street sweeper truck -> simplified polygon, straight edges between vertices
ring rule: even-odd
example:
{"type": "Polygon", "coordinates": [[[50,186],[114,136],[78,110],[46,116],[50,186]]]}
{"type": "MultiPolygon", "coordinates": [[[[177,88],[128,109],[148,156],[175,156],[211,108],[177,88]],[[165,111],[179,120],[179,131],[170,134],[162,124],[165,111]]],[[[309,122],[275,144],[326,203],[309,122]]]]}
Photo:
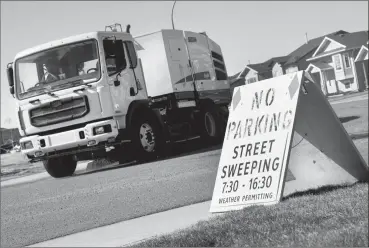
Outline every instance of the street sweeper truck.
{"type": "Polygon", "coordinates": [[[44,44],[19,52],[12,63],[8,63],[7,70],[10,92],[15,97],[19,131],[22,137],[20,141],[22,151],[31,162],[42,161],[47,172],[55,178],[73,175],[78,161],[114,154],[121,161],[132,154],[137,161],[148,161],[167,154],[171,143],[196,138],[211,143],[222,141],[228,115],[228,107],[231,100],[230,86],[221,47],[205,34],[179,30],[162,30],[144,35],[132,37],[129,24],[123,32],[120,23],[105,27],[105,31],[100,31],[82,34],[44,44]]]}

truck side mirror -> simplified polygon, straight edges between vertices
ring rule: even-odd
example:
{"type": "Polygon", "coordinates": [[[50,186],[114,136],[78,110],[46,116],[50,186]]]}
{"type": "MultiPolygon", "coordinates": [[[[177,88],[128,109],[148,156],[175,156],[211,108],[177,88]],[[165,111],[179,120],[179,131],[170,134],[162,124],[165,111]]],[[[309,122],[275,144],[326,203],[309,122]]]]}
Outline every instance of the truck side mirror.
{"type": "Polygon", "coordinates": [[[126,41],[125,43],[128,54],[128,56],[130,63],[130,68],[133,69],[137,67],[138,59],[136,54],[134,45],[132,41],[126,41]]]}
{"type": "Polygon", "coordinates": [[[13,69],[11,65],[12,64],[8,64],[7,70],[7,74],[8,82],[10,88],[10,92],[13,96],[14,94],[14,82],[13,69]]]}

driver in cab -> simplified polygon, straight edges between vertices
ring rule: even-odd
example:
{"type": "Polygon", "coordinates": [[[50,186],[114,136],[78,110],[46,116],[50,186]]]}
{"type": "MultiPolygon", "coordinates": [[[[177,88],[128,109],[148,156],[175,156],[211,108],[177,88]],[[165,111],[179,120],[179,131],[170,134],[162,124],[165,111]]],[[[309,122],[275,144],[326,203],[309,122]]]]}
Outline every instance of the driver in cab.
{"type": "Polygon", "coordinates": [[[59,80],[59,78],[55,75],[58,75],[58,67],[51,61],[47,61],[44,66],[45,73],[44,74],[41,80],[41,83],[48,83],[53,82],[59,80]]]}

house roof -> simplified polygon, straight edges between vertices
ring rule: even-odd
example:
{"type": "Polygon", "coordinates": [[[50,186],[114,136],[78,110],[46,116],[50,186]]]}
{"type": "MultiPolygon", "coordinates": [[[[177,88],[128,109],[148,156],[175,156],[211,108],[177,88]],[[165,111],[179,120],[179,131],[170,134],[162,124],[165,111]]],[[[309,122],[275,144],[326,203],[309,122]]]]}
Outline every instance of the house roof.
{"type": "Polygon", "coordinates": [[[262,63],[256,64],[251,64],[247,66],[254,70],[260,73],[261,72],[266,72],[272,69],[272,68],[275,63],[279,63],[283,65],[285,63],[286,63],[289,58],[289,56],[282,56],[278,57],[274,57],[262,63]]]}
{"type": "Polygon", "coordinates": [[[269,69],[268,65],[264,62],[265,63],[256,64],[252,64],[246,65],[250,68],[258,72],[259,73],[264,72],[269,70],[269,69]]]}
{"type": "Polygon", "coordinates": [[[288,55],[290,57],[285,64],[286,65],[290,65],[296,63],[297,63],[306,55],[310,52],[316,49],[324,39],[325,37],[329,37],[330,38],[344,34],[347,34],[348,32],[341,30],[340,30],[333,33],[323,36],[315,38],[310,40],[305,44],[301,46],[292,52],[288,55]]]}
{"type": "Polygon", "coordinates": [[[290,56],[280,56],[282,57],[277,57],[270,59],[270,67],[272,67],[276,64],[274,63],[278,63],[282,65],[282,66],[289,60],[290,56]]]}
{"type": "Polygon", "coordinates": [[[240,78],[236,79],[232,82],[230,84],[231,87],[236,87],[240,85],[244,85],[245,83],[245,78],[240,78]]]}
{"type": "Polygon", "coordinates": [[[228,77],[228,80],[232,80],[237,78],[239,74],[239,72],[234,75],[228,77]]]}
{"type": "Polygon", "coordinates": [[[234,75],[228,77],[228,79],[230,83],[231,84],[232,84],[237,81],[237,78],[240,72],[239,72],[234,75]]]}
{"type": "MultiPolygon", "coordinates": [[[[357,32],[344,34],[339,35],[332,38],[325,37],[325,38],[314,53],[311,58],[307,59],[307,61],[309,61],[322,57],[343,51],[344,51],[361,48],[368,40],[368,31],[361,31],[357,32]],[[323,51],[324,47],[322,46],[325,44],[330,44],[327,42],[336,42],[342,46],[332,50],[327,51],[323,51]]],[[[356,56],[356,50],[354,56],[356,56]]]]}
{"type": "Polygon", "coordinates": [[[365,49],[366,51],[366,55],[368,52],[368,43],[363,45],[362,45],[360,49],[361,50],[356,50],[354,53],[355,62],[360,61],[361,61],[362,58],[363,60],[362,56],[365,55],[365,49]]]}
{"type": "Polygon", "coordinates": [[[336,41],[345,46],[346,46],[346,50],[354,48],[358,48],[367,43],[368,39],[368,31],[360,31],[358,32],[350,33],[339,35],[340,36],[330,37],[330,38],[336,41]]]}
{"type": "MultiPolygon", "coordinates": [[[[246,65],[244,69],[235,75],[237,79],[238,78],[245,78],[247,74],[250,69],[255,71],[261,76],[267,78],[272,77],[272,68],[276,62],[281,63],[282,65],[288,60],[289,56],[281,56],[279,57],[274,57],[262,63],[246,65]]],[[[233,77],[232,75],[232,79],[235,80],[233,77]]]]}

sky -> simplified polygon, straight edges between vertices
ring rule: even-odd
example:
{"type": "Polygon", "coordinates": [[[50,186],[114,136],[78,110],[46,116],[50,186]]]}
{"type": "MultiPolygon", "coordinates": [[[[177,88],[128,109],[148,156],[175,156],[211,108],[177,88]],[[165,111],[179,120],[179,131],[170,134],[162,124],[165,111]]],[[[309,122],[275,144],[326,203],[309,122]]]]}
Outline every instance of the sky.
{"type": "MultiPolygon", "coordinates": [[[[206,31],[207,35],[221,46],[229,76],[241,71],[249,63],[261,63],[272,57],[285,56],[305,43],[305,32],[310,39],[340,30],[351,32],[368,30],[368,1],[362,1],[312,1],[308,2],[296,1],[275,1],[271,2],[263,1],[177,1],[174,11],[174,23],[176,29],[200,32],[206,31]]],[[[130,23],[132,36],[172,28],[171,15],[173,1],[59,1],[38,1],[1,1],[1,127],[9,128],[17,126],[15,103],[14,98],[10,95],[6,73],[6,64],[12,61],[17,53],[27,48],[51,41],[82,33],[104,30],[105,26],[115,23],[121,23],[123,28],[130,23]]]]}

